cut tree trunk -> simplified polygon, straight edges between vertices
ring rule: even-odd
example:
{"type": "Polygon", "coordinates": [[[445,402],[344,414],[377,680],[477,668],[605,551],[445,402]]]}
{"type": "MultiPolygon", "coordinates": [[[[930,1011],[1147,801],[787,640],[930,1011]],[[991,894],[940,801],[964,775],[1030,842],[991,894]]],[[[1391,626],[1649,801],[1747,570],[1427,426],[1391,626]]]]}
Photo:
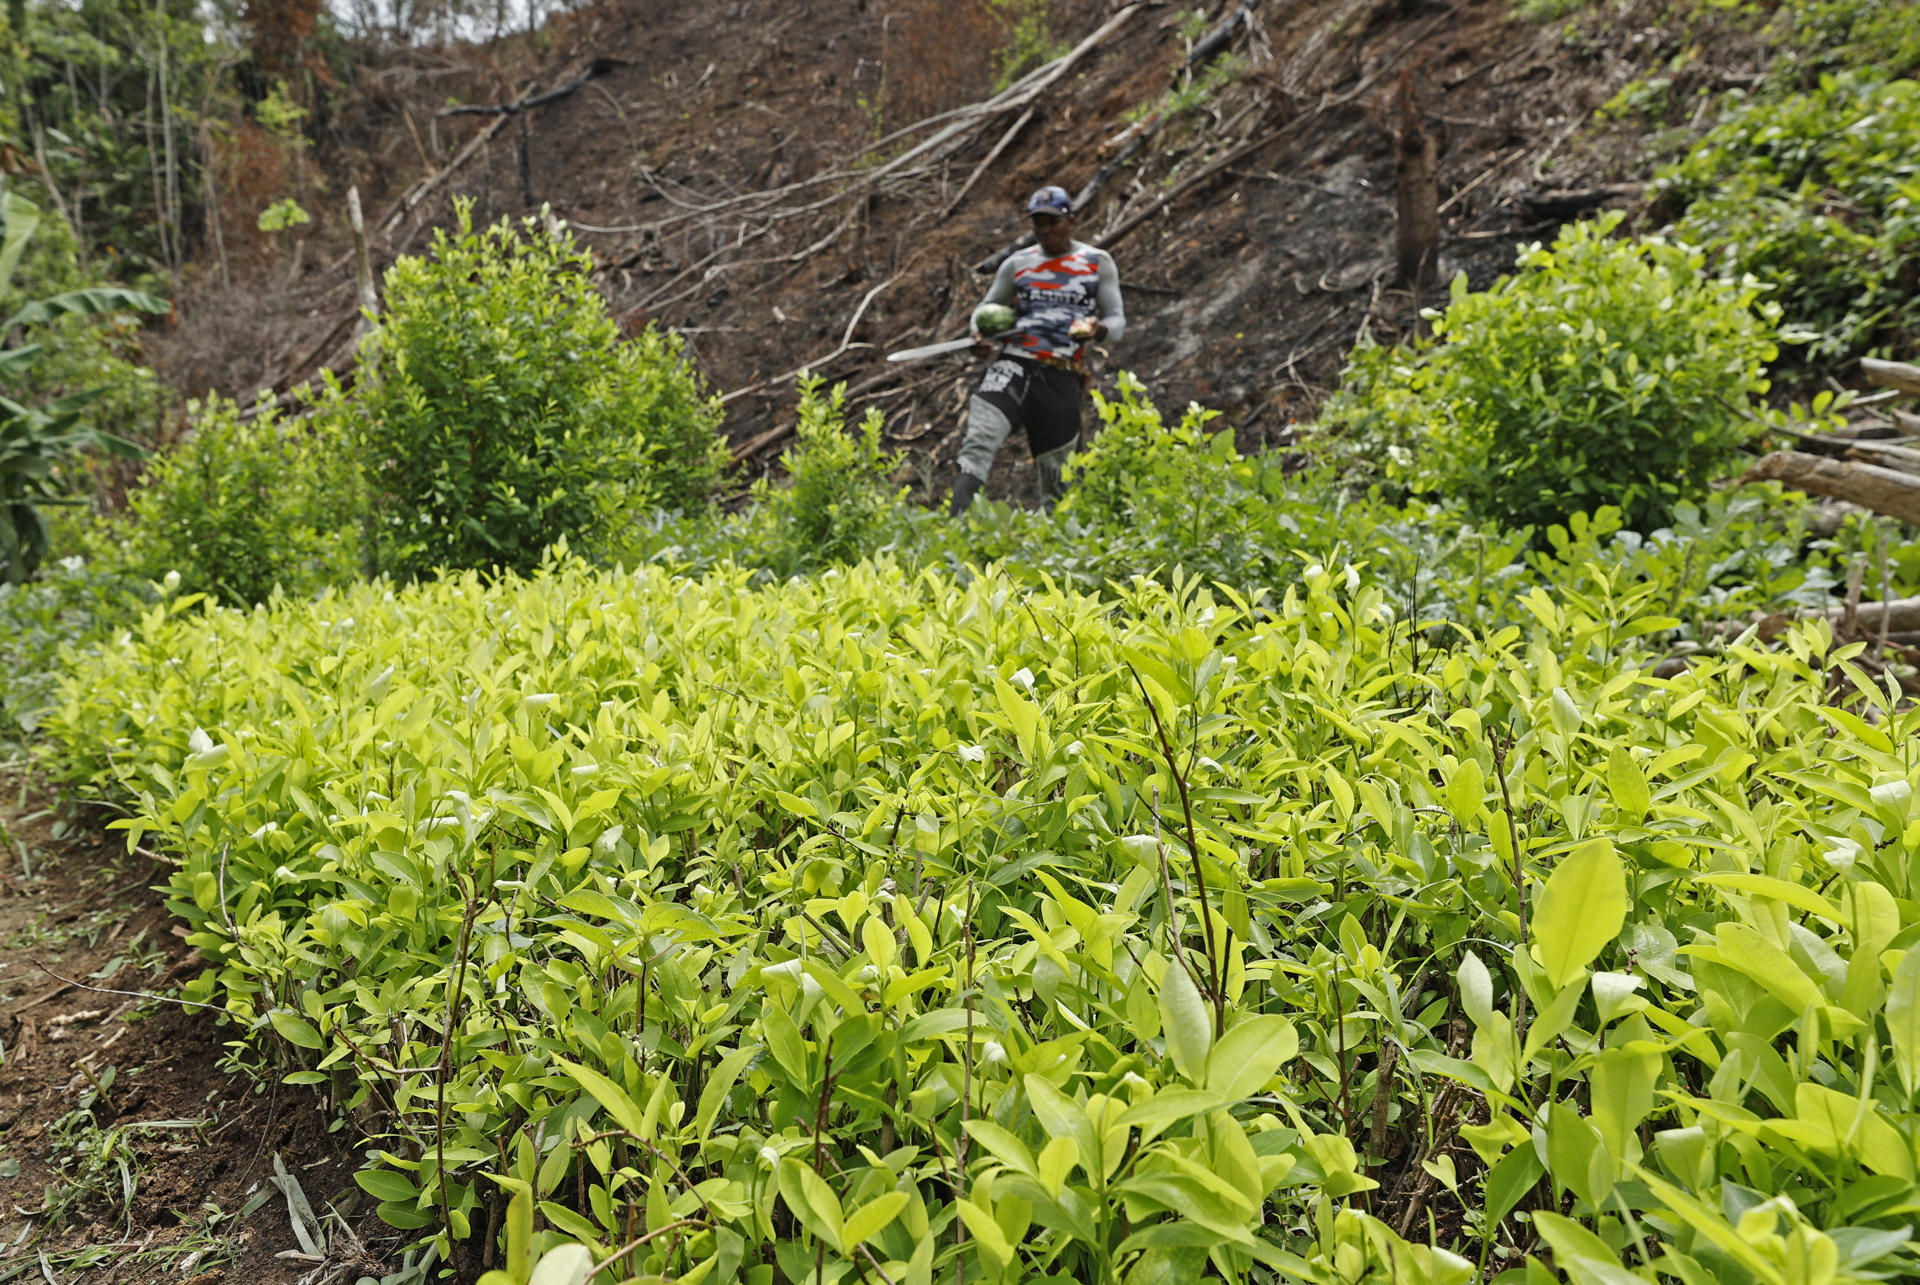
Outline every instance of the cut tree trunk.
{"type": "Polygon", "coordinates": [[[1878,386],[1897,390],[1906,393],[1920,395],[1920,367],[1906,363],[1863,358],[1861,362],[1862,371],[1870,382],[1878,386]]]}
{"type": "Polygon", "coordinates": [[[1846,455],[1848,459],[1861,461],[1910,475],[1920,476],[1920,452],[1910,448],[1870,441],[1860,441],[1850,445],[1846,455]]]}
{"type": "Polygon", "coordinates": [[[1873,511],[1912,525],[1920,525],[1920,477],[1865,463],[1831,460],[1802,452],[1780,451],[1763,456],[1741,481],[1748,482],[1775,480],[1789,487],[1858,504],[1873,511]]]}
{"type": "Polygon", "coordinates": [[[1396,191],[1398,234],[1398,281],[1422,296],[1431,287],[1437,263],[1439,228],[1437,178],[1437,143],[1425,127],[1418,106],[1412,69],[1401,75],[1398,90],[1399,128],[1396,153],[1396,191]]]}

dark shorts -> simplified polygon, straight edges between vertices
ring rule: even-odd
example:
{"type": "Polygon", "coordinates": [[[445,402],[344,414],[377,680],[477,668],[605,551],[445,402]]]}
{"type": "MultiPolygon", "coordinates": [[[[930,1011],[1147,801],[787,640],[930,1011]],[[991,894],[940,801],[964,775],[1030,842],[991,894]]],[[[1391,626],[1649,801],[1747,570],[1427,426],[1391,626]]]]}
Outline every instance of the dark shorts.
{"type": "Polygon", "coordinates": [[[1025,429],[1032,454],[1036,457],[1070,444],[1080,433],[1085,387],[1080,376],[1074,372],[1012,357],[1000,357],[987,368],[977,394],[1005,414],[1010,425],[1025,429]]]}

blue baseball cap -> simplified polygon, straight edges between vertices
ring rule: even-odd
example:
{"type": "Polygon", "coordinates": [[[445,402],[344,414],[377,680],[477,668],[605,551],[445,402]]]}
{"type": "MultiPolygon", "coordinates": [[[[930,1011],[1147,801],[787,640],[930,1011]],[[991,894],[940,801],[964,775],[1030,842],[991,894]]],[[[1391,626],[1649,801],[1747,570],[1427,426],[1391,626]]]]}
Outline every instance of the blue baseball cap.
{"type": "Polygon", "coordinates": [[[1029,198],[1026,209],[1029,214],[1044,213],[1058,215],[1063,217],[1071,215],[1071,199],[1068,194],[1062,187],[1050,185],[1036,190],[1029,198]]]}

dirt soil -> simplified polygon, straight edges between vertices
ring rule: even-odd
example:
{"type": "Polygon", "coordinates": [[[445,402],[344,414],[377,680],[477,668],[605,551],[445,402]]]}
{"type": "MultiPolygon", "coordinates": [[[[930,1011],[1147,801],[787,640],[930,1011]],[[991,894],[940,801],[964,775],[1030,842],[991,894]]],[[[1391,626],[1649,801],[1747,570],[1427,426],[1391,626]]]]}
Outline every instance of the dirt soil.
{"type": "Polygon", "coordinates": [[[384,1229],[360,1216],[353,1160],[320,1113],[311,1090],[280,1088],[232,1070],[224,1056],[237,1031],[180,1005],[117,992],[172,996],[200,967],[152,888],[165,874],[145,857],[131,857],[94,827],[61,821],[44,792],[16,773],[0,773],[0,1211],[0,1281],[282,1285],[381,1274],[384,1229]],[[323,1258],[304,1257],[282,1192],[270,1182],[276,1154],[327,1226],[323,1258]]]}
{"type": "MultiPolygon", "coordinates": [[[[423,250],[463,196],[481,220],[551,207],[593,251],[604,292],[630,328],[653,322],[680,328],[713,388],[727,394],[727,429],[748,476],[772,465],[791,431],[797,367],[849,382],[855,407],[878,406],[930,497],[945,488],[978,362],[958,359],[890,368],[885,351],[959,334],[989,281],[981,265],[1024,230],[1018,202],[1042,182],[1079,190],[1104,164],[1123,162],[1081,215],[1080,235],[1115,252],[1126,290],[1131,330],[1103,359],[1102,387],[1124,366],[1169,414],[1195,400],[1220,411],[1246,447],[1286,443],[1332,388],[1355,341],[1404,337],[1457,271],[1480,287],[1512,265],[1516,243],[1550,236],[1559,221],[1611,203],[1637,210],[1651,163],[1640,124],[1598,130],[1593,110],[1653,68],[1674,82],[1674,97],[1745,82],[1762,52],[1737,35],[1666,29],[1659,0],[1613,0],[1570,22],[1517,21],[1507,0],[1265,0],[1236,31],[1220,83],[1181,112],[1168,99],[1195,25],[1187,8],[1144,3],[1031,107],[984,118],[951,154],[859,181],[938,126],[885,140],[903,125],[991,97],[996,28],[980,0],[739,0],[708,5],[602,0],[540,34],[487,49],[411,50],[369,73],[315,159],[331,176],[300,276],[263,250],[233,263],[231,288],[204,272],[163,348],[164,367],[184,390],[283,388],[324,361],[349,365],[353,290],[340,196],[357,182],[369,207],[377,263],[423,250]],[[1435,291],[1420,299],[1395,282],[1395,140],[1403,91],[1437,142],[1442,235],[1435,291]],[[444,115],[445,104],[498,104],[579,81],[576,92],[514,115],[444,115]],[[1159,119],[1150,144],[1127,153],[1131,124],[1159,119]],[[838,172],[844,177],[780,194],[781,187],[838,172]],[[1238,148],[1239,159],[1185,185],[1238,148]]],[[[1082,41],[1126,7],[1099,0],[1057,0],[1049,7],[1062,42],[1082,41]]],[[[993,490],[1017,496],[1028,486],[1023,462],[1003,460],[993,490]]],[[[1237,2],[1206,6],[1208,24],[1244,7],[1237,2]]],[[[228,226],[248,226],[251,206],[227,213],[228,226]]]]}

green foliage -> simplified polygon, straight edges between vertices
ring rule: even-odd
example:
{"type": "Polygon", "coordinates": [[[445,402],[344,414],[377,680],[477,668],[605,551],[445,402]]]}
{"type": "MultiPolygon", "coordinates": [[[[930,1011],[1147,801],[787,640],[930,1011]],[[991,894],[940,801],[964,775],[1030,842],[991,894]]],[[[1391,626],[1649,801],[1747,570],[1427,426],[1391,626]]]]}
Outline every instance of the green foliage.
{"type": "Polygon", "coordinates": [[[151,288],[187,263],[194,227],[204,220],[208,153],[202,130],[216,131],[238,111],[232,70],[243,60],[228,35],[232,24],[212,20],[197,0],[26,0],[17,7],[25,22],[5,40],[0,62],[6,92],[0,118],[8,139],[44,168],[44,179],[65,196],[55,204],[74,225],[83,266],[91,275],[151,288]]]}
{"type": "Polygon", "coordinates": [[[1514,0],[1513,7],[1514,13],[1523,20],[1531,22],[1543,22],[1556,21],[1567,17],[1586,7],[1588,0],[1514,0]]]}
{"type": "Polygon", "coordinates": [[[154,580],[175,571],[187,592],[206,593],[230,605],[244,606],[266,600],[276,587],[294,596],[307,596],[324,587],[346,583],[359,574],[359,476],[335,421],[323,416],[283,422],[270,407],[247,421],[236,403],[215,397],[205,405],[190,404],[188,434],[178,447],[153,459],[144,485],[129,496],[128,565],[154,580]]]}
{"type": "Polygon", "coordinates": [[[1024,73],[1065,53],[1070,46],[1056,35],[1049,0],[986,0],[988,8],[1002,28],[1002,40],[993,54],[995,73],[993,87],[996,93],[1008,87],[1024,73]]]}
{"type": "Polygon", "coordinates": [[[135,618],[149,594],[141,584],[75,556],[47,563],[34,580],[23,585],[0,584],[0,707],[0,753],[11,759],[14,751],[33,737],[46,710],[52,705],[62,676],[69,672],[69,649],[84,647],[135,618]]]}
{"type": "Polygon", "coordinates": [[[409,579],[441,567],[530,569],[547,546],[563,538],[593,550],[649,502],[689,508],[703,504],[718,475],[725,448],[715,432],[720,410],[684,359],[681,339],[651,328],[627,344],[587,276],[590,261],[567,236],[551,237],[535,218],[473,231],[470,205],[462,204],[456,233],[437,232],[431,259],[404,257],[386,274],[385,309],[359,384],[336,404],[367,465],[374,559],[379,569],[409,579]]]}
{"type": "Polygon", "coordinates": [[[1886,79],[1877,72],[1845,72],[1825,77],[1808,93],[1738,100],[1721,122],[1681,161],[1661,171],[1655,188],[1680,216],[1673,235],[1711,248],[1725,271],[1756,276],[1770,284],[1789,321],[1819,331],[1810,352],[1830,360],[1865,351],[1906,352],[1920,341],[1920,81],[1886,79]]]}
{"type": "Polygon", "coordinates": [[[823,397],[821,377],[802,378],[796,431],[799,442],[780,457],[789,480],[784,486],[763,478],[754,485],[755,510],[748,538],[757,550],[756,562],[783,576],[854,562],[873,554],[886,540],[891,523],[903,503],[903,491],[889,480],[900,458],[881,449],[882,414],[873,407],[851,433],[844,426],[845,384],[839,384],[823,397]]]}
{"type": "MultiPolygon", "coordinates": [[[[82,421],[87,408],[105,389],[72,390],[36,406],[22,381],[48,349],[36,341],[0,350],[0,459],[0,581],[17,585],[32,577],[48,550],[48,530],[40,508],[65,501],[60,468],[70,455],[88,447],[130,456],[140,454],[137,445],[82,421]]],[[[0,197],[0,296],[8,297],[12,310],[0,323],[1,337],[64,318],[87,318],[124,311],[168,312],[167,302],[136,291],[105,287],[76,289],[22,302],[12,299],[13,276],[41,219],[37,208],[14,192],[0,197]]]]}
{"type": "Polygon", "coordinates": [[[274,233],[310,223],[312,219],[305,209],[290,196],[275,202],[263,209],[258,217],[257,224],[261,231],[274,233]]]}
{"type": "MultiPolygon", "coordinates": [[[[323,1084],[379,1137],[361,1184],[397,1228],[477,1235],[498,1189],[505,1280],[581,1245],[594,1262],[658,1228],[627,1271],[763,1280],[1013,1278],[1468,1282],[1477,1260],[1570,1280],[1803,1281],[1795,1264],[1829,1262],[1833,1282],[1914,1275],[1904,1207],[1915,1199],[1920,828],[1920,714],[1857,669],[1821,624],[1790,629],[1778,651],[1742,639],[1670,679],[1646,672],[1673,627],[1657,584],[1563,562],[1568,583],[1518,593],[1519,624],[1432,643],[1363,572],[1329,565],[1264,599],[1138,584],[1109,599],[869,565],[754,590],[740,571],[699,580],[560,565],[535,578],[366,587],[246,613],[164,604],[73,676],[56,722],[64,776],[128,800],[127,838],[175,854],[171,903],[209,963],[185,997],[215,1003],[294,1084],[323,1084]],[[1410,1245],[1366,1210],[1418,1185],[1433,1217],[1410,1245]]],[[[1561,540],[1576,560],[1596,534],[1581,522],[1561,540]]]]}
{"type": "Polygon", "coordinates": [[[1775,7],[1766,28],[1784,44],[1790,69],[1815,73],[1847,67],[1877,68],[1882,75],[1901,75],[1920,70],[1920,24],[1916,23],[1912,0],[1784,0],[1775,7]]]}
{"type": "Polygon", "coordinates": [[[1375,452],[1388,477],[1458,499],[1472,516],[1502,525],[1542,527],[1601,505],[1617,506],[1635,530],[1663,525],[1678,503],[1702,495],[1751,431],[1745,419],[1750,399],[1766,390],[1765,366],[1778,354],[1771,335],[1779,306],[1760,302],[1759,286],[1708,277],[1701,251],[1659,240],[1610,241],[1618,214],[1565,227],[1550,248],[1525,246],[1515,274],[1476,294],[1456,279],[1449,308],[1435,319],[1433,338],[1413,348],[1360,349],[1325,419],[1346,432],[1356,452],[1375,452]]]}

